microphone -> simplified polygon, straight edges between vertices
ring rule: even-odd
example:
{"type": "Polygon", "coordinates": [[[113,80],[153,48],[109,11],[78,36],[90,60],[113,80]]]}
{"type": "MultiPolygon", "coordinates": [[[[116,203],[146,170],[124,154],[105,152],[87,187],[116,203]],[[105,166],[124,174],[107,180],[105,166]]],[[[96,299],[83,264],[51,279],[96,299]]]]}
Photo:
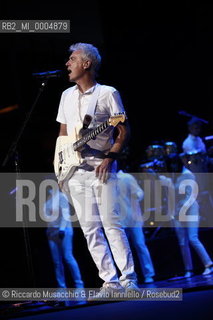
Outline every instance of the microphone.
{"type": "Polygon", "coordinates": [[[36,73],[32,73],[32,76],[34,76],[38,78],[46,78],[44,79],[54,78],[61,77],[62,73],[62,71],[60,70],[56,70],[52,71],[48,71],[36,73]]]}

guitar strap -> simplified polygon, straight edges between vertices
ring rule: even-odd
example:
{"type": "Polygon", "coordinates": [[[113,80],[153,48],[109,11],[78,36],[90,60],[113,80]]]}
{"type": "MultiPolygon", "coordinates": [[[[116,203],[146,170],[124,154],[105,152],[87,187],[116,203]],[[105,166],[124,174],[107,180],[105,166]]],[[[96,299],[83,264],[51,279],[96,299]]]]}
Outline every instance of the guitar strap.
{"type": "MultiPolygon", "coordinates": [[[[87,112],[84,118],[83,128],[87,128],[90,124],[92,122],[97,104],[98,99],[101,89],[102,86],[101,85],[97,83],[95,88],[90,102],[88,106],[87,112]]],[[[86,152],[85,156],[94,156],[98,158],[105,158],[105,155],[103,151],[100,151],[93,148],[91,148],[88,145],[88,147],[85,151],[86,152]],[[89,148],[90,148],[90,151],[88,149],[89,148]]],[[[84,150],[82,153],[82,155],[84,158],[84,150]]]]}
{"type": "Polygon", "coordinates": [[[98,98],[100,93],[101,87],[101,85],[97,83],[90,102],[88,106],[87,112],[86,114],[91,116],[93,118],[94,116],[97,103],[98,98]]]}

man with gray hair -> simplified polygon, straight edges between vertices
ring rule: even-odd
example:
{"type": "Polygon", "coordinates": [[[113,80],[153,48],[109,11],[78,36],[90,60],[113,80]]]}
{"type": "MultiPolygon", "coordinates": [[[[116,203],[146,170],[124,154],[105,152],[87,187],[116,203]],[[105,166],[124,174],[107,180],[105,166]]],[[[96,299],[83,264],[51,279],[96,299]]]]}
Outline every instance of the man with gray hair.
{"type": "MultiPolygon", "coordinates": [[[[83,161],[75,170],[67,184],[72,201],[82,229],[87,242],[88,248],[95,263],[98,269],[100,278],[105,282],[99,293],[99,297],[104,297],[105,293],[113,292],[113,290],[138,290],[136,275],[134,269],[133,258],[125,232],[120,223],[117,202],[117,179],[116,175],[117,165],[116,161],[128,138],[128,125],[126,119],[125,122],[117,125],[114,133],[114,127],[110,125],[103,131],[98,133],[95,139],[88,141],[83,149],[78,149],[81,153],[83,161]],[[119,279],[116,268],[116,264],[121,274],[119,279]]],[[[124,112],[124,108],[118,91],[112,87],[98,84],[95,79],[101,62],[101,58],[97,48],[90,44],[84,43],[77,43],[70,47],[71,54],[66,64],[67,69],[69,73],[69,81],[76,84],[63,92],[60,103],[57,117],[57,121],[60,122],[60,129],[59,136],[71,136],[79,124],[81,128],[94,129],[98,127],[103,123],[109,120],[109,118],[124,112]],[[88,114],[91,115],[89,123],[85,119],[88,114]]]]}

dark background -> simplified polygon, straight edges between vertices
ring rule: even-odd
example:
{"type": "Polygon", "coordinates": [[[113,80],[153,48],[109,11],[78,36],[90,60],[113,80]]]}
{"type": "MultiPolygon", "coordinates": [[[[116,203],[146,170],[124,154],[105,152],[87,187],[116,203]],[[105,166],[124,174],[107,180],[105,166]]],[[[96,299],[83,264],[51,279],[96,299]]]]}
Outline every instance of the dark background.
{"type": "MultiPolygon", "coordinates": [[[[212,100],[213,74],[212,65],[213,43],[212,6],[204,3],[199,4],[191,1],[133,1],[120,4],[114,1],[89,1],[27,2],[17,3],[6,2],[0,9],[0,19],[68,19],[71,23],[71,32],[67,34],[0,34],[0,64],[1,80],[0,111],[9,106],[18,104],[18,109],[7,113],[0,113],[1,164],[5,158],[11,145],[23,124],[24,119],[38,93],[40,82],[32,77],[32,73],[58,69],[63,70],[68,55],[68,49],[71,44],[77,42],[85,42],[92,43],[99,48],[103,61],[98,82],[116,87],[120,92],[127,111],[131,128],[130,153],[128,161],[134,172],[144,158],[147,146],[155,142],[172,141],[176,142],[181,153],[181,143],[187,134],[187,118],[178,114],[179,109],[210,121],[203,129],[202,136],[213,135],[212,118],[212,100]]],[[[52,164],[55,142],[59,127],[55,120],[57,113],[61,92],[70,85],[65,77],[56,79],[50,79],[46,88],[39,100],[18,144],[19,164],[21,172],[53,172],[52,164]]],[[[22,230],[1,229],[2,257],[1,274],[6,286],[29,284],[26,274],[26,255],[22,230]]],[[[52,267],[46,242],[45,231],[33,229],[29,232],[37,286],[51,286],[53,282],[52,267]]],[[[163,277],[182,269],[178,250],[168,250],[176,253],[159,257],[158,247],[154,241],[149,244],[158,277],[163,277]]],[[[80,230],[76,230],[75,239],[75,251],[87,285],[99,284],[95,268],[87,252],[85,243],[80,230]]],[[[176,241],[172,233],[161,238],[161,245],[165,248],[169,243],[176,248],[176,241]]],[[[14,172],[14,160],[13,156],[2,171],[14,172]]],[[[207,232],[203,236],[208,247],[207,232]]],[[[197,260],[198,270],[200,266],[197,260]]]]}

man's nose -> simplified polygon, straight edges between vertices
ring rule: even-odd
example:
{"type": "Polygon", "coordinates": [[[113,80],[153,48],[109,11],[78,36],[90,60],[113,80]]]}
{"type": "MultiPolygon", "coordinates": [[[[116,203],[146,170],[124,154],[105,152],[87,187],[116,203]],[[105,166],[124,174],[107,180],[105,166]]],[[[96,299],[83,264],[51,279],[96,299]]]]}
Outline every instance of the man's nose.
{"type": "Polygon", "coordinates": [[[64,64],[67,66],[71,65],[70,64],[70,60],[69,60],[64,64]]]}

